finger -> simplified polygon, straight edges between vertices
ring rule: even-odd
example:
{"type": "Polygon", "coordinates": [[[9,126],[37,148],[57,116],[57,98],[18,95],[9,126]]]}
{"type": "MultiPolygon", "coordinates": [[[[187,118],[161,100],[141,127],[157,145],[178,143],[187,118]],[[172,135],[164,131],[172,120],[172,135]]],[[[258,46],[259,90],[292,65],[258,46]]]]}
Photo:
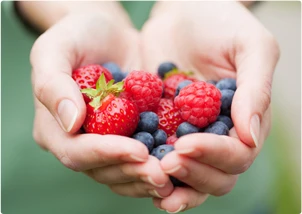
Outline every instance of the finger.
{"type": "Polygon", "coordinates": [[[110,189],[114,192],[120,195],[125,196],[136,197],[134,198],[150,197],[163,198],[169,196],[172,191],[171,187],[165,186],[167,187],[160,188],[156,188],[152,185],[148,183],[142,182],[132,182],[130,183],[109,185],[110,189]]]}
{"type": "Polygon", "coordinates": [[[208,193],[217,196],[221,196],[231,191],[236,183],[238,176],[227,174],[217,169],[205,164],[196,161],[192,159],[187,157],[181,156],[174,152],[171,152],[166,156],[162,159],[161,164],[163,171],[168,174],[182,181],[190,186],[196,190],[203,193],[208,193]]]}
{"type": "Polygon", "coordinates": [[[251,40],[247,41],[245,40],[237,45],[238,46],[236,52],[235,63],[237,70],[237,89],[233,99],[231,115],[239,137],[244,143],[251,147],[255,147],[259,146],[259,142],[260,134],[263,130],[260,129],[264,114],[267,110],[271,101],[271,91],[273,75],[279,56],[279,49],[276,41],[267,33],[256,36],[251,40]]]}
{"type": "Polygon", "coordinates": [[[169,213],[177,213],[183,211],[188,210],[192,208],[197,207],[203,203],[204,203],[207,198],[208,198],[208,194],[201,193],[189,187],[176,187],[172,194],[167,197],[163,199],[154,198],[153,200],[154,206],[162,210],[166,210],[169,213]]]}
{"type": "Polygon", "coordinates": [[[232,174],[236,174],[244,172],[252,163],[257,153],[256,149],[252,149],[238,139],[227,136],[220,136],[211,134],[201,133],[193,134],[182,137],[176,142],[175,147],[175,151],[179,154],[189,157],[193,158],[199,162],[204,163],[228,173],[232,174]]]}
{"type": "Polygon", "coordinates": [[[33,89],[35,96],[51,113],[56,119],[64,131],[72,133],[76,132],[81,126],[85,118],[86,111],[86,107],[82,96],[77,85],[71,76],[72,70],[76,63],[75,51],[70,42],[52,33],[44,33],[36,42],[33,47],[31,54],[32,76],[33,89]]]}
{"type": "Polygon", "coordinates": [[[56,121],[44,106],[40,106],[36,111],[34,132],[34,139],[44,148],[45,148],[55,155],[65,166],[76,171],[82,171],[94,168],[115,164],[129,162],[143,162],[148,160],[149,153],[147,147],[140,142],[130,138],[113,135],[82,134],[72,136],[69,134],[64,132],[58,125],[56,121]]]}
{"type": "Polygon", "coordinates": [[[159,188],[169,185],[171,190],[173,188],[168,176],[162,171],[159,160],[152,156],[149,156],[148,160],[143,163],[127,163],[92,169],[86,172],[97,181],[104,184],[115,184],[132,182],[137,181],[143,181],[149,183],[154,186],[159,188]]]}

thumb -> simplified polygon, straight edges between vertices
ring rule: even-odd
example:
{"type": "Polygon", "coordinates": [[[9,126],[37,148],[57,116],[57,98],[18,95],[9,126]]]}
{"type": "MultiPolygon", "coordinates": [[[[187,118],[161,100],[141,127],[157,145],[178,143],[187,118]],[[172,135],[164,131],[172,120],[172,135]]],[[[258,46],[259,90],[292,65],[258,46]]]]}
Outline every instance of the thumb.
{"type": "Polygon", "coordinates": [[[86,107],[81,93],[76,83],[71,76],[73,64],[75,66],[75,57],[70,56],[71,51],[69,52],[68,44],[50,44],[42,35],[42,38],[37,40],[31,52],[32,76],[33,91],[35,96],[49,111],[57,121],[65,132],[73,133],[79,130],[85,118],[86,112],[86,107]]]}
{"type": "Polygon", "coordinates": [[[235,61],[237,72],[237,89],[233,99],[231,116],[233,118],[236,130],[241,141],[251,147],[257,147],[264,142],[259,142],[262,135],[268,136],[270,126],[265,129],[260,129],[263,116],[268,109],[271,101],[271,90],[273,75],[279,56],[279,49],[277,43],[272,36],[264,38],[256,45],[247,46],[243,48],[241,47],[236,56],[235,61]]]}

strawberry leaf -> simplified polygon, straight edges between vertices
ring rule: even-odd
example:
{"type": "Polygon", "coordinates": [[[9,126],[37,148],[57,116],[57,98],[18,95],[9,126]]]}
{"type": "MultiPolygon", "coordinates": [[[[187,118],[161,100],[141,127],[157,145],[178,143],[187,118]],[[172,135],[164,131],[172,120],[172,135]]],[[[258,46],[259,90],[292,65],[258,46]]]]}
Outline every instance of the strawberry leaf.
{"type": "Polygon", "coordinates": [[[82,89],[81,92],[82,93],[86,95],[90,98],[97,96],[98,92],[96,89],[90,88],[84,88],[86,89],[82,89]]]}
{"type": "Polygon", "coordinates": [[[107,85],[105,77],[103,73],[102,73],[96,84],[96,87],[97,91],[103,91],[107,89],[107,85]]]}

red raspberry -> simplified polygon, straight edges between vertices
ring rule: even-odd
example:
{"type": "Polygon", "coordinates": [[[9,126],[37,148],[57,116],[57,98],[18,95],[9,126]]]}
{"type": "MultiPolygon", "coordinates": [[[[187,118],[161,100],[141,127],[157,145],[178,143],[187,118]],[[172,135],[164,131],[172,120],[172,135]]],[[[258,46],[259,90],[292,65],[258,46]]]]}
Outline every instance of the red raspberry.
{"type": "Polygon", "coordinates": [[[174,73],[175,74],[171,73],[171,75],[165,78],[163,82],[164,84],[164,97],[167,98],[174,98],[175,92],[179,83],[185,80],[190,80],[194,82],[197,80],[193,78],[184,73],[180,73],[173,71],[174,73]]]}
{"type": "Polygon", "coordinates": [[[184,121],[181,116],[179,111],[175,106],[172,100],[170,99],[162,98],[159,103],[159,105],[156,112],[159,118],[159,124],[158,129],[161,129],[165,131],[168,137],[172,135],[176,132],[178,126],[184,121]]]}
{"type": "Polygon", "coordinates": [[[125,79],[124,89],[124,93],[122,96],[129,99],[137,105],[139,112],[150,111],[155,111],[158,105],[162,95],[163,88],[163,84],[161,79],[157,76],[153,74],[143,71],[132,71],[125,79]]]}
{"type": "Polygon", "coordinates": [[[179,94],[174,100],[174,104],[179,108],[181,113],[181,117],[186,121],[201,128],[205,127],[211,123],[215,122],[220,112],[221,100],[221,94],[219,90],[213,85],[202,81],[200,82],[196,82],[189,85],[180,90],[179,94]]]}

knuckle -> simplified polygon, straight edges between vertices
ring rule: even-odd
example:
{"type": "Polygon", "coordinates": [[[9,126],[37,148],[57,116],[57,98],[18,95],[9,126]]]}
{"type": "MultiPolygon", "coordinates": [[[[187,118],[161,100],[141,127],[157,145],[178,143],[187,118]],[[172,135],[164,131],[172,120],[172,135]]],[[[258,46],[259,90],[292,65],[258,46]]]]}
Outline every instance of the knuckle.
{"type": "Polygon", "coordinates": [[[79,172],[80,170],[79,168],[75,163],[69,156],[67,152],[63,152],[65,153],[58,155],[58,158],[61,163],[66,167],[74,171],[79,172]]]}
{"type": "Polygon", "coordinates": [[[248,161],[242,161],[238,166],[233,173],[234,174],[241,174],[247,171],[251,165],[252,163],[252,161],[250,160],[246,160],[248,161]]]}
{"type": "Polygon", "coordinates": [[[239,176],[232,176],[231,181],[226,184],[227,185],[222,186],[214,191],[212,194],[213,195],[218,197],[221,196],[225,195],[231,192],[235,185],[237,181],[238,177],[239,176]]]}
{"type": "Polygon", "coordinates": [[[267,47],[269,48],[270,52],[275,59],[278,60],[280,57],[280,47],[278,42],[274,36],[270,33],[269,32],[264,36],[264,40],[267,47]]]}

